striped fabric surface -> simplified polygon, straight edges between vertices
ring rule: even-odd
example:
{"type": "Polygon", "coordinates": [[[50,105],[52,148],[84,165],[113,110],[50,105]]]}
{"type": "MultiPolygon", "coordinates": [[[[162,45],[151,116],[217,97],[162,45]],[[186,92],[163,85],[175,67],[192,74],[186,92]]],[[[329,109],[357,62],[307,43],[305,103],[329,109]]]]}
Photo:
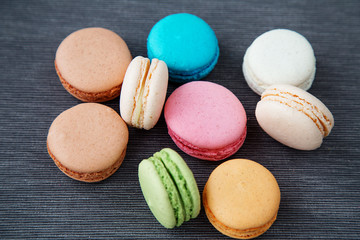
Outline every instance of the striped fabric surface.
{"type": "MultiPolygon", "coordinates": [[[[257,239],[360,239],[360,69],[360,1],[284,1],[238,1],[234,0],[220,1],[203,0],[165,1],[44,1],[17,1],[5,0],[0,2],[0,239],[228,239],[209,224],[203,208],[198,218],[186,222],[179,228],[169,230],[162,227],[155,219],[147,206],[138,183],[137,168],[140,161],[165,147],[172,148],[180,153],[193,171],[201,193],[212,170],[222,162],[210,162],[193,158],[180,151],[169,137],[163,115],[155,127],[148,131],[129,128],[130,136],[126,157],[122,165],[114,175],[101,183],[88,184],[72,180],[59,171],[47,152],[46,141],[48,128],[57,115],[80,102],[65,91],[56,74],[54,66],[55,53],[60,42],[73,31],[87,27],[103,27],[115,31],[126,41],[133,56],[147,56],[146,39],[152,26],[160,19],[170,14],[184,12],[195,14],[205,20],[214,30],[219,41],[220,57],[214,69],[204,80],[218,83],[230,89],[244,105],[248,118],[248,135],[243,147],[231,158],[247,158],[258,162],[270,170],[278,180],[282,197],[277,220],[271,228],[257,239]],[[259,96],[252,92],[245,82],[241,67],[245,50],[258,35],[275,28],[285,28],[297,31],[306,37],[312,45],[317,61],[316,77],[310,92],[324,102],[334,115],[335,126],[320,148],[313,151],[298,151],[282,145],[271,138],[259,127],[255,117],[255,109],[259,96]]],[[[119,112],[119,98],[103,103],[119,112]]],[[[180,84],[169,83],[168,97],[180,84]]]]}

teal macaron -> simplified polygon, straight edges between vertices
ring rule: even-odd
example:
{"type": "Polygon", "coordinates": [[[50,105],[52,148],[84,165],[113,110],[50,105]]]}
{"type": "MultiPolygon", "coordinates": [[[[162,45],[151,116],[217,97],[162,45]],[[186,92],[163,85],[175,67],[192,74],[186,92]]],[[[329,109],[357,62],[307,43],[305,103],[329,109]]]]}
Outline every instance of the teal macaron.
{"type": "Polygon", "coordinates": [[[218,41],[214,31],[204,20],[197,16],[187,13],[178,13],[167,16],[156,23],[150,31],[147,41],[147,46],[148,56],[150,59],[155,58],[162,60],[167,64],[169,71],[170,81],[183,83],[204,78],[214,69],[219,57],[219,50],[218,41]]]}
{"type": "Polygon", "coordinates": [[[160,224],[167,228],[179,227],[184,222],[197,217],[201,208],[200,196],[197,184],[192,172],[183,159],[177,152],[169,148],[164,148],[149,158],[141,161],[138,167],[138,176],[142,192],[147,203],[151,211],[160,224]]]}

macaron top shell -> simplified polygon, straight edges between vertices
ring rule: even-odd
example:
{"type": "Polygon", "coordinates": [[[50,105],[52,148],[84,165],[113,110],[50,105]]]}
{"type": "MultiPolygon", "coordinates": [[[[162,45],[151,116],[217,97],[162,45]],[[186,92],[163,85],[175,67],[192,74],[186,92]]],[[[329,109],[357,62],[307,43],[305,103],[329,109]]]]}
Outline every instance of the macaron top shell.
{"type": "Polygon", "coordinates": [[[211,174],[206,184],[206,196],[207,205],[217,220],[228,227],[241,230],[256,228],[264,225],[276,217],[280,202],[280,190],[276,180],[269,170],[261,165],[253,161],[245,159],[233,159],[225,162],[218,166],[211,174]]]}
{"type": "Polygon", "coordinates": [[[171,94],[166,103],[164,113],[166,122],[169,128],[181,138],[190,144],[200,148],[209,149],[219,149],[238,141],[246,130],[246,113],[242,105],[239,100],[231,91],[220,85],[215,83],[204,81],[195,81],[183,85],[178,88],[171,94]]]}
{"type": "Polygon", "coordinates": [[[332,114],[328,108],[317,98],[308,92],[296,87],[289,85],[279,84],[277,85],[273,85],[265,90],[261,97],[262,100],[267,101],[277,101],[280,99],[284,102],[290,102],[287,104],[291,106],[290,101],[295,108],[295,109],[304,111],[308,117],[312,119],[313,121],[318,127],[324,138],[329,135],[334,124],[334,118],[332,114]],[[295,105],[299,104],[300,106],[295,105]]]}
{"type": "Polygon", "coordinates": [[[139,165],[138,171],[139,179],[144,197],[151,211],[157,220],[166,228],[173,228],[177,224],[177,220],[170,200],[169,199],[168,192],[164,186],[161,178],[156,169],[154,164],[150,161],[142,161],[139,165]]]}
{"type": "Polygon", "coordinates": [[[296,149],[303,150],[313,150],[319,147],[323,143],[323,138],[329,135],[334,125],[334,120],[333,116],[327,107],[318,99],[311,94],[299,88],[289,85],[272,85],[263,92],[261,101],[258,101],[255,112],[256,118],[260,126],[272,137],[283,144],[296,149]]]}
{"type": "Polygon", "coordinates": [[[107,106],[95,103],[84,103],[75,106],[61,113],[53,122],[50,127],[47,140],[48,147],[57,160],[64,166],[72,171],[85,173],[90,172],[97,172],[106,169],[115,163],[120,157],[123,152],[126,148],[128,140],[128,130],[126,124],[114,110],[107,106]]]}
{"type": "Polygon", "coordinates": [[[300,87],[306,90],[311,86],[315,73],[315,63],[316,61],[312,47],[305,37],[295,31],[284,29],[276,29],[264,33],[255,39],[251,45],[247,50],[244,59],[246,74],[250,75],[252,80],[263,89],[274,84],[288,84],[300,87]]]}
{"type": "Polygon", "coordinates": [[[170,71],[180,74],[182,73],[189,74],[193,71],[198,71],[212,64],[212,63],[218,54],[218,42],[215,33],[205,21],[194,15],[186,13],[179,13],[165,17],[155,24],[148,37],[147,44],[149,58],[157,58],[166,62],[170,71]]]}
{"type": "Polygon", "coordinates": [[[114,87],[121,85],[128,65],[132,58],[129,50],[123,39],[115,33],[107,29],[101,28],[85,28],[72,33],[64,39],[57,49],[55,61],[58,69],[63,79],[67,81],[70,85],[79,90],[86,92],[93,93],[111,90],[114,87]]]}

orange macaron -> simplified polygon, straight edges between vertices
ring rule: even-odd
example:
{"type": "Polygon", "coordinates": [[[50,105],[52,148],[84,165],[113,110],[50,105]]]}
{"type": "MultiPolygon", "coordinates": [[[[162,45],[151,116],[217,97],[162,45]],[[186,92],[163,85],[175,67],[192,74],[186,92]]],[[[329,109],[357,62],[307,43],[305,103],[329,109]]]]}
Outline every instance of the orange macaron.
{"type": "Polygon", "coordinates": [[[132,59],[128,46],[122,38],[117,34],[110,30],[102,28],[85,28],[73,32],[62,41],[57,50],[55,60],[55,68],[61,82],[65,89],[73,96],[85,102],[104,102],[115,98],[119,96],[124,76],[127,68],[132,59]]]}
{"type": "Polygon", "coordinates": [[[81,103],[63,112],[55,118],[49,129],[47,140],[47,145],[48,153],[62,172],[73,179],[85,182],[97,182],[105,179],[112,175],[121,165],[125,156],[129,135],[127,126],[118,113],[111,108],[98,103],[81,103]]]}
{"type": "Polygon", "coordinates": [[[280,190],[277,181],[270,171],[261,165],[253,161],[245,159],[229,160],[219,165],[210,175],[203,192],[203,203],[206,214],[211,224],[219,231],[223,234],[233,238],[242,239],[249,239],[254,238],[266,232],[276,219],[280,201],[280,190]]]}

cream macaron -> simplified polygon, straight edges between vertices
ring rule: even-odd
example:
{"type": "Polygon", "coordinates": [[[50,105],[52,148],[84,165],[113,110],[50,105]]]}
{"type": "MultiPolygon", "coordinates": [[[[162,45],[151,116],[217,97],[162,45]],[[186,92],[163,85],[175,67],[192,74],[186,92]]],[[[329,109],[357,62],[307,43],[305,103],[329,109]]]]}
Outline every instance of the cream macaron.
{"type": "Polygon", "coordinates": [[[324,138],[329,135],[334,125],[334,119],[332,114],[326,106],[317,98],[311,94],[299,88],[289,85],[273,85],[266,89],[261,96],[261,100],[257,104],[255,112],[256,118],[261,128],[273,138],[283,144],[292,148],[303,150],[313,150],[321,146],[324,138]]]}
{"type": "Polygon", "coordinates": [[[62,84],[67,91],[75,97],[86,102],[104,102],[115,98],[119,96],[122,82],[127,68],[132,58],[127,45],[123,39],[116,33],[107,29],[101,28],[84,28],[72,33],[63,40],[57,50],[55,60],[55,68],[62,84]]]}
{"type": "Polygon", "coordinates": [[[275,84],[287,84],[296,86],[304,90],[308,90],[311,86],[315,76],[316,68],[316,60],[312,46],[306,38],[300,34],[294,31],[286,29],[276,29],[264,33],[255,39],[245,53],[243,61],[243,73],[248,86],[256,93],[260,95],[268,86],[275,84]]]}
{"type": "Polygon", "coordinates": [[[83,103],[66,110],[56,117],[49,129],[47,140],[47,146],[48,152],[51,157],[60,170],[70,177],[77,180],[87,182],[97,182],[105,179],[112,175],[120,166],[125,156],[129,135],[127,126],[118,113],[111,108],[101,104],[95,103],[83,103]]]}
{"type": "Polygon", "coordinates": [[[281,198],[278,184],[271,172],[261,165],[251,160],[243,159],[233,159],[225,162],[216,167],[210,175],[203,192],[203,203],[206,214],[210,222],[218,231],[230,237],[240,239],[248,239],[257,237],[267,231],[276,220],[281,198]]]}
{"type": "Polygon", "coordinates": [[[154,127],[158,121],[162,111],[165,101],[168,83],[168,69],[165,62],[157,59],[152,59],[151,64],[149,59],[139,56],[132,60],[126,72],[120,96],[120,114],[127,124],[134,127],[148,130],[154,127]]]}

